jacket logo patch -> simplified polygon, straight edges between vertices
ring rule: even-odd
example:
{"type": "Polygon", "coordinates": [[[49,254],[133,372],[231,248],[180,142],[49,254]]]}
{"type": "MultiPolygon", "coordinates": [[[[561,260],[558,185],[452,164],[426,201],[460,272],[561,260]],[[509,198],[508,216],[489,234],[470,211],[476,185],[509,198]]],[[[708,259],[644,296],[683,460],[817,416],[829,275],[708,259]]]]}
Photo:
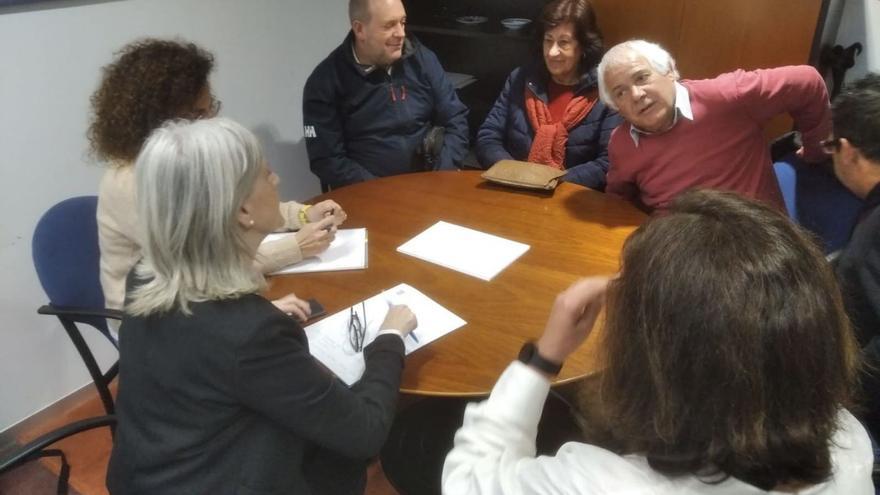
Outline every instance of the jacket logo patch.
{"type": "Polygon", "coordinates": [[[304,126],[304,137],[307,138],[315,138],[317,137],[316,132],[314,126],[309,125],[305,125],[307,126],[304,126]]]}

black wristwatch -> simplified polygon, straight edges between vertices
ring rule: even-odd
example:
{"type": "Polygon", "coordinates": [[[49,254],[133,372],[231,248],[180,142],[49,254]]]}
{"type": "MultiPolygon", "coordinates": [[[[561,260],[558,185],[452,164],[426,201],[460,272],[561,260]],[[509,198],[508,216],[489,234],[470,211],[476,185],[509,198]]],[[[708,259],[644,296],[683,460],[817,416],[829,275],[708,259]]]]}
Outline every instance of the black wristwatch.
{"type": "Polygon", "coordinates": [[[562,364],[552,362],[541,356],[538,352],[534,342],[530,341],[524,344],[521,349],[518,356],[518,360],[527,365],[530,365],[542,371],[556,376],[562,369],[562,364]]]}

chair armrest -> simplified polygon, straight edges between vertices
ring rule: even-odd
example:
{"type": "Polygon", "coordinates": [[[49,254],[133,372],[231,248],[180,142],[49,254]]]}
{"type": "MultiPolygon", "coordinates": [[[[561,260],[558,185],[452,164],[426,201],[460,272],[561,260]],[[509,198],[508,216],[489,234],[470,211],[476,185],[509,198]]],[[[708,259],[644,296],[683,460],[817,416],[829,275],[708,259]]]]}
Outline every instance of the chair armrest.
{"type": "Polygon", "coordinates": [[[46,447],[68,437],[84,431],[107,426],[113,426],[117,423],[115,415],[106,415],[104,416],[97,416],[74,422],[49,432],[14,450],[12,454],[7,458],[0,460],[0,473],[4,472],[30,459],[32,455],[43,450],[46,447]]]}
{"type": "Polygon", "coordinates": [[[59,307],[51,305],[43,305],[37,310],[38,314],[61,316],[95,317],[102,318],[107,318],[121,320],[123,316],[123,312],[118,310],[103,308],[98,309],[90,308],[68,307],[59,307]]]}

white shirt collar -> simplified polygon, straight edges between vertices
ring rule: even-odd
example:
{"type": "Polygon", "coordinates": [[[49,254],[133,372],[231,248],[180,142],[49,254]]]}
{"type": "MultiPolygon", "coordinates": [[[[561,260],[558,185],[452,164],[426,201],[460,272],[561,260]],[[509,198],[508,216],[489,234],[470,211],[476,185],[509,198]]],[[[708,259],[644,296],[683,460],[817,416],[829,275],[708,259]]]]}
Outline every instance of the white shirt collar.
{"type": "MultiPolygon", "coordinates": [[[[674,82],[675,92],[675,101],[674,105],[675,113],[673,117],[673,123],[670,129],[676,125],[680,116],[692,121],[694,120],[688,89],[677,81],[674,82]]],[[[636,147],[638,147],[640,134],[649,135],[656,133],[644,131],[630,124],[630,135],[636,147]]]]}

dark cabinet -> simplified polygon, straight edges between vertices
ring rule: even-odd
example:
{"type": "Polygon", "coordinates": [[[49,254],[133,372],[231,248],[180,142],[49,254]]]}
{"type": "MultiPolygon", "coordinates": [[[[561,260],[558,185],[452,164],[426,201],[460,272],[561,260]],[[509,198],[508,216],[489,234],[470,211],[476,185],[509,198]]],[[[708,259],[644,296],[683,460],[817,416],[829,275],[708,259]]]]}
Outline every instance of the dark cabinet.
{"type": "Polygon", "coordinates": [[[484,1],[411,1],[404,1],[407,12],[407,30],[437,54],[446,71],[473,76],[473,81],[459,89],[459,96],[470,109],[469,122],[472,139],[500,92],[506,78],[514,68],[540,55],[534,33],[534,22],[519,30],[505,29],[501,23],[501,19],[512,18],[536,19],[543,4],[543,0],[511,1],[496,0],[484,1]],[[484,23],[465,24],[456,20],[464,16],[479,16],[487,18],[484,23]]]}
{"type": "MultiPolygon", "coordinates": [[[[816,43],[830,0],[592,0],[607,47],[631,38],[642,38],[660,43],[676,58],[682,78],[706,78],[739,68],[750,69],[816,62],[816,43]]],[[[408,16],[408,29],[437,54],[447,71],[474,75],[476,81],[459,91],[462,101],[471,108],[470,123],[473,136],[499,93],[506,77],[512,69],[540,55],[533,23],[523,30],[511,31],[501,27],[501,19],[513,17],[537,19],[545,0],[404,0],[408,16]],[[466,26],[455,21],[460,16],[484,16],[488,20],[483,24],[466,26]]],[[[769,135],[776,135],[791,128],[790,119],[780,119],[770,126],[769,135]]]]}

